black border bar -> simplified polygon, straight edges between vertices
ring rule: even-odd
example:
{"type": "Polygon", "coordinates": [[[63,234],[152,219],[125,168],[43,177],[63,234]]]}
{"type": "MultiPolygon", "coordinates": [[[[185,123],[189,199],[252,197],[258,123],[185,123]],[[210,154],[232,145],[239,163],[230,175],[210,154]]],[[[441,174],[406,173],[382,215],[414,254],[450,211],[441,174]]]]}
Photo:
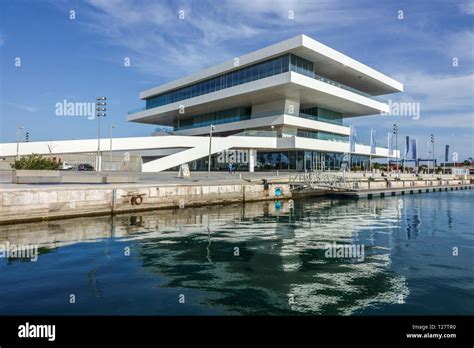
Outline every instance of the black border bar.
{"type": "Polygon", "coordinates": [[[19,345],[48,346],[70,344],[88,345],[95,344],[105,345],[114,344],[122,344],[135,346],[146,343],[167,344],[207,345],[252,344],[284,344],[288,345],[305,344],[350,344],[398,345],[402,344],[435,346],[440,345],[454,346],[460,345],[472,347],[474,340],[474,316],[354,316],[348,317],[326,316],[290,316],[286,317],[274,316],[103,316],[2,316],[0,320],[0,344],[2,348],[19,345]],[[55,325],[55,340],[51,342],[46,338],[18,338],[19,326],[28,323],[38,325],[55,325]],[[451,334],[455,332],[456,338],[406,338],[409,333],[451,334]],[[420,325],[431,329],[421,330],[420,325]]]}

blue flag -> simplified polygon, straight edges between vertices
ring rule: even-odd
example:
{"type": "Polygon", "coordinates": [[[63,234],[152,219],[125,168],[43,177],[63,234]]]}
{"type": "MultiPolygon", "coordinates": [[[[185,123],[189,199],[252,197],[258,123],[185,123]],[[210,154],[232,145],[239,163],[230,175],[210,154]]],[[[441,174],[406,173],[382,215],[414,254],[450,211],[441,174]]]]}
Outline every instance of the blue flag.
{"type": "Polygon", "coordinates": [[[406,136],[405,149],[405,156],[403,157],[407,158],[409,153],[410,147],[410,141],[409,136],[406,136]]]}
{"type": "Polygon", "coordinates": [[[411,139],[411,146],[412,158],[413,160],[417,160],[418,159],[417,148],[417,139],[411,139]]]}

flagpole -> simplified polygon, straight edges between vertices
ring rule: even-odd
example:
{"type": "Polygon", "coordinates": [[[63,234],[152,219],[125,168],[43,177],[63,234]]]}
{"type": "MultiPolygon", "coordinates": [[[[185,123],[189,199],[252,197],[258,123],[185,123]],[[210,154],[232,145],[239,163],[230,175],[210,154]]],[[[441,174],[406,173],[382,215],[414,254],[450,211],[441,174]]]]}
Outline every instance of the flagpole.
{"type": "Polygon", "coordinates": [[[351,172],[351,159],[352,145],[354,141],[354,130],[353,125],[350,125],[350,131],[349,144],[348,161],[348,172],[351,172]]]}
{"type": "Polygon", "coordinates": [[[388,149],[387,158],[387,173],[390,173],[390,157],[392,150],[391,145],[392,141],[391,137],[391,133],[389,132],[387,135],[387,145],[388,149]]]}
{"type": "Polygon", "coordinates": [[[376,152],[375,135],[375,129],[373,128],[371,128],[371,137],[370,146],[369,163],[369,171],[372,172],[372,154],[376,152]]]}
{"type": "Polygon", "coordinates": [[[445,154],[443,164],[443,174],[445,174],[446,168],[446,162],[448,161],[449,153],[449,145],[445,145],[445,154]]]}
{"type": "Polygon", "coordinates": [[[407,138],[405,138],[405,151],[402,162],[402,173],[405,173],[405,162],[407,154],[407,138]]]}

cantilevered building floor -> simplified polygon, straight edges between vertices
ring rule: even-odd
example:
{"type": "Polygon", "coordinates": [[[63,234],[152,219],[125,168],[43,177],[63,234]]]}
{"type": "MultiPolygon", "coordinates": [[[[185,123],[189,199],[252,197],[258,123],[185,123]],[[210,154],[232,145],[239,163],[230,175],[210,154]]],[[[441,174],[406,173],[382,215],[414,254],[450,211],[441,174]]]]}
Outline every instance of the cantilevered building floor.
{"type": "MultiPolygon", "coordinates": [[[[162,141],[171,145],[173,137],[180,140],[174,154],[167,153],[157,157],[150,156],[144,166],[145,171],[160,171],[186,163],[191,163],[191,169],[206,169],[209,150],[208,135],[213,127],[212,154],[212,168],[218,169],[226,166],[227,162],[235,162],[240,169],[290,169],[305,170],[338,169],[349,153],[349,127],[343,125],[343,120],[347,118],[389,112],[388,104],[374,100],[374,96],[403,91],[403,84],[304,35],[301,35],[242,56],[187,77],[141,92],[139,97],[147,103],[143,109],[129,113],[128,121],[173,127],[171,132],[155,132],[156,136],[169,136],[162,141]]],[[[370,146],[356,144],[351,163],[357,163],[370,155],[370,146]]],[[[388,157],[388,149],[377,147],[373,157],[388,157]]]]}
{"type": "MultiPolygon", "coordinates": [[[[352,165],[367,166],[368,156],[384,158],[397,156],[398,151],[389,152],[387,148],[376,147],[372,152],[370,146],[357,143],[351,152],[349,142],[350,128],[344,125],[344,119],[389,112],[389,105],[373,97],[403,91],[403,84],[304,35],[301,35],[242,56],[187,77],[141,92],[140,97],[145,103],[144,107],[128,114],[128,121],[168,127],[166,131],[157,131],[151,136],[113,139],[113,145],[107,138],[100,141],[101,151],[113,151],[115,155],[126,154],[139,155],[143,161],[141,169],[146,172],[157,172],[172,169],[189,162],[191,170],[207,170],[209,151],[212,155],[211,166],[213,170],[224,169],[229,161],[235,164],[237,170],[340,170],[350,156],[352,165]],[[213,134],[210,147],[210,130],[213,134]]],[[[66,157],[70,154],[84,153],[97,154],[97,139],[39,142],[0,144],[0,156],[9,157],[34,153],[66,157]]],[[[111,164],[107,165],[107,156],[97,156],[106,164],[98,168],[115,170],[111,164]]]]}

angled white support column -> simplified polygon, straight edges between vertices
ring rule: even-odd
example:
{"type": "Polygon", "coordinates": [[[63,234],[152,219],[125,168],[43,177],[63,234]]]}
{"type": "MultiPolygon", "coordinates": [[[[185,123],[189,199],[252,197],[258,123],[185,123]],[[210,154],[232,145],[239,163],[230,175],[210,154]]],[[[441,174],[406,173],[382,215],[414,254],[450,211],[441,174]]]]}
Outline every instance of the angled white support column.
{"type": "Polygon", "coordinates": [[[254,172],[254,170],[256,162],[257,154],[257,150],[253,149],[250,149],[249,152],[249,172],[254,172]]]}

